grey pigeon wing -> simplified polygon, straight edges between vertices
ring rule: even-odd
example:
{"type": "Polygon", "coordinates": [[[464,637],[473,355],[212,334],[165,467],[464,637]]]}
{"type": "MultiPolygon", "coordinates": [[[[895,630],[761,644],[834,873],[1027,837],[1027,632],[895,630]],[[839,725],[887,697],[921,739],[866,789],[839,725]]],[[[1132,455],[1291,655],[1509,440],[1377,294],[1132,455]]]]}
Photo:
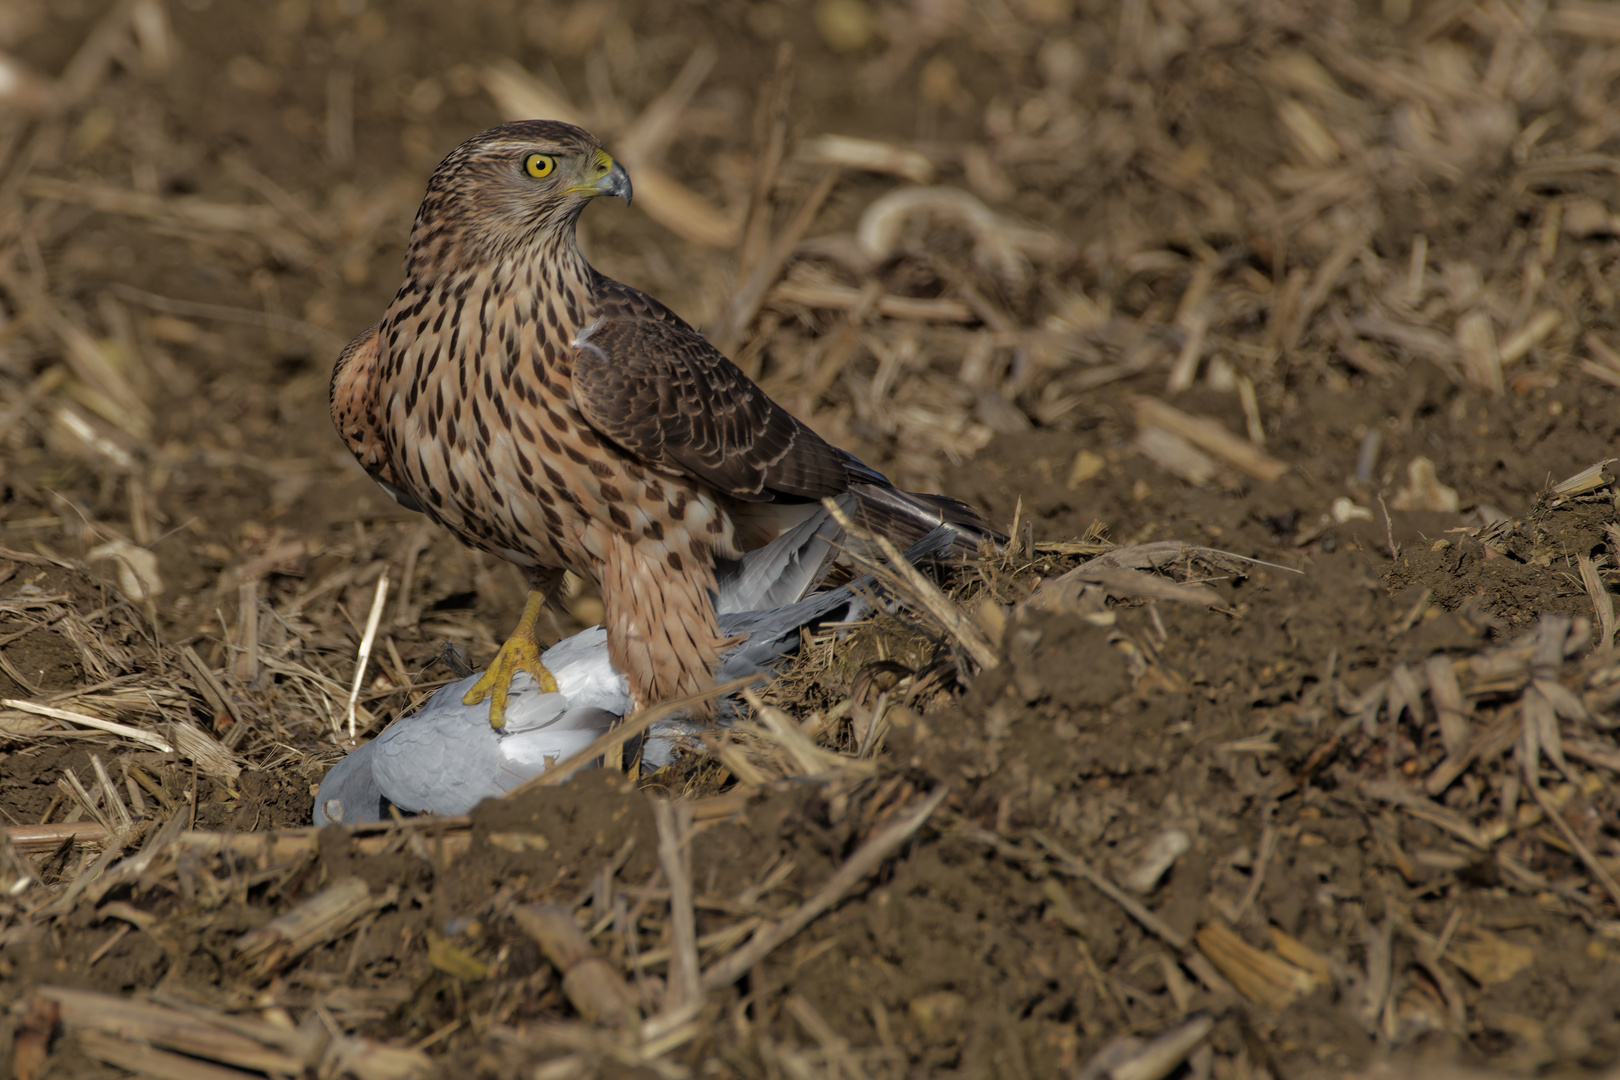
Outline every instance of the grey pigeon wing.
{"type": "Polygon", "coordinates": [[[499,759],[493,781],[496,787],[505,792],[582,751],[599,736],[619,720],[621,715],[596,708],[569,708],[545,726],[528,730],[511,730],[511,723],[501,739],[499,759]]]}
{"type": "Polygon", "coordinates": [[[479,801],[501,793],[494,781],[501,737],[486,721],[475,723],[475,711],[461,704],[461,698],[475,677],[441,689],[422,710],[396,722],[374,740],[373,774],[384,797],[405,811],[459,814],[469,812],[479,801]]]}
{"type": "MultiPolygon", "coordinates": [[[[527,675],[521,672],[515,679],[503,731],[490,728],[484,707],[463,705],[462,698],[476,676],[440,689],[419,712],[400,719],[375,740],[373,772],[382,795],[403,809],[449,815],[466,813],[486,798],[495,797],[545,770],[548,761],[564,760],[590,744],[618,715],[591,708],[572,708],[568,694],[542,693],[527,675]]],[[[623,677],[612,671],[597,635],[587,631],[548,650],[544,657],[562,685],[571,685],[588,697],[611,701],[622,697],[628,709],[628,691],[623,677]]]]}
{"type": "Polygon", "coordinates": [[[772,668],[782,657],[798,648],[801,628],[814,623],[829,621],[853,621],[865,613],[866,603],[849,586],[815,594],[797,603],[764,610],[722,615],[718,618],[721,632],[728,637],[746,635],[746,639],[722,656],[717,678],[723,682],[772,668]]]}
{"type": "MultiPolygon", "coordinates": [[[[760,548],[747,552],[729,573],[722,573],[717,582],[716,613],[755,611],[797,603],[823,582],[832,566],[845,532],[824,507],[817,507],[805,519],[760,548]]],[[[847,492],[833,499],[847,516],[854,517],[858,500],[847,492]]]]}
{"type": "Polygon", "coordinates": [[[961,531],[954,525],[948,522],[936,527],[913,543],[902,553],[905,560],[914,565],[932,558],[942,558],[951,552],[952,548],[961,542],[961,531]]]}
{"type": "MultiPolygon", "coordinates": [[[[622,715],[630,709],[629,685],[625,677],[613,667],[608,656],[605,629],[596,625],[557,643],[542,654],[542,661],[557,681],[558,690],[566,699],[559,711],[569,708],[595,708],[622,715]]],[[[509,728],[515,706],[508,704],[509,728]]],[[[519,673],[528,686],[533,686],[526,674],[519,673]]],[[[514,690],[520,683],[514,678],[514,690]]]]}
{"type": "MultiPolygon", "coordinates": [[[[718,677],[721,681],[738,678],[771,668],[785,655],[798,647],[800,628],[814,623],[831,621],[852,622],[864,616],[870,608],[864,596],[877,590],[873,577],[867,575],[838,588],[814,594],[796,603],[768,609],[721,615],[719,621],[721,631],[728,636],[747,635],[747,639],[722,657],[718,677]]],[[[926,534],[903,553],[908,561],[914,563],[949,552],[958,541],[958,530],[943,524],[926,534]]]]}

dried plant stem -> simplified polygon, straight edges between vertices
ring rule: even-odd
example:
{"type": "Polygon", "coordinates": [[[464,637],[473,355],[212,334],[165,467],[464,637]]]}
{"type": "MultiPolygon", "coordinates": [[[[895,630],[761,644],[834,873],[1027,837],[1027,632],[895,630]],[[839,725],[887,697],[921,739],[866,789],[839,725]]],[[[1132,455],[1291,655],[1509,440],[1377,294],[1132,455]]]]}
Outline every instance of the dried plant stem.
{"type": "Polygon", "coordinates": [[[938,587],[909,562],[887,537],[875,536],[860,528],[830,499],[823,501],[830,513],[852,538],[876,544],[887,561],[884,565],[854,556],[867,564],[886,582],[900,588],[961,644],[964,650],[981,668],[990,669],[998,666],[1000,659],[996,649],[967,613],[950,601],[938,587]]]}
{"type": "Polygon", "coordinates": [[[665,1015],[682,1013],[701,999],[700,976],[688,839],[690,828],[689,809],[664,800],[655,803],[655,820],[659,835],[659,860],[670,889],[670,918],[671,950],[666,996],[663,1007],[665,1015]]]}
{"type": "MultiPolygon", "coordinates": [[[[1545,816],[1558,828],[1577,855],[1609,895],[1616,908],[1620,910],[1620,882],[1606,869],[1559,811],[1548,794],[1539,783],[1531,782],[1526,785],[1545,816]]],[[[1531,768],[1527,766],[1526,770],[1527,776],[1531,768]]]]}
{"type": "Polygon", "coordinates": [[[640,1017],[633,991],[591,944],[574,920],[570,909],[557,905],[525,905],[513,910],[514,919],[537,943],[546,957],[561,975],[564,992],[576,1009],[590,1022],[634,1028],[640,1017]]]}
{"type": "Polygon", "coordinates": [[[1608,590],[1597,570],[1594,560],[1584,553],[1577,556],[1581,580],[1590,598],[1600,623],[1602,636],[1602,647],[1608,648],[1613,646],[1617,627],[1616,611],[1613,596],[1608,590]]]}
{"type": "Polygon", "coordinates": [[[1228,921],[1234,926],[1238,925],[1254,904],[1264,883],[1268,867],[1276,846],[1276,831],[1272,823],[1268,821],[1263,828],[1251,881],[1239,903],[1228,915],[1228,921]]]}
{"type": "Polygon", "coordinates": [[[111,833],[117,828],[109,818],[105,810],[97,804],[95,797],[87,790],[72,768],[64,768],[64,776],[58,780],[58,785],[66,795],[77,800],[84,812],[93,817],[111,833]]]}
{"type": "Polygon", "coordinates": [[[144,1075],[202,1080],[231,1077],[263,1074],[288,1075],[313,1074],[320,1063],[329,1062],[336,1072],[351,1072],[362,1080],[399,1080],[425,1072],[428,1062],[424,1054],[341,1035],[329,1040],[319,1029],[288,1030],[262,1020],[220,1013],[192,1003],[177,1007],[84,990],[47,986],[35,990],[35,998],[56,1004],[63,1029],[93,1038],[85,1049],[92,1056],[120,1065],[144,1075]]]}
{"type": "Polygon", "coordinates": [[[180,657],[184,665],[193,677],[194,684],[217,713],[223,713],[229,716],[233,725],[240,725],[243,721],[240,709],[215,676],[190,645],[182,646],[180,657]]]}
{"type": "Polygon", "coordinates": [[[163,753],[173,753],[173,748],[166,742],[149,732],[112,721],[18,699],[0,699],[0,706],[32,713],[107,732],[147,745],[163,753]]]}
{"type": "Polygon", "coordinates": [[[339,880],[271,921],[241,936],[234,947],[263,976],[271,973],[315,946],[341,937],[367,915],[397,901],[399,888],[390,884],[375,895],[359,877],[348,877],[339,880]]]}
{"type": "Polygon", "coordinates": [[[1131,897],[1104,875],[1059,845],[1044,833],[1036,831],[1029,834],[1056,859],[1060,868],[1087,881],[1122,908],[1142,926],[1179,951],[1185,951],[1192,944],[1187,937],[1171,927],[1137,900],[1131,897]]]}
{"type": "Polygon", "coordinates": [[[1087,1079],[1105,1077],[1115,1080],[1158,1080],[1174,1071],[1213,1028],[1215,1019],[1206,1012],[1193,1014],[1145,1043],[1131,1035],[1122,1036],[1112,1041],[1100,1051],[1081,1069],[1079,1076],[1087,1079]]]}
{"type": "Polygon", "coordinates": [[[104,797],[103,803],[117,816],[117,826],[127,828],[133,824],[131,816],[109,775],[99,754],[91,753],[90,758],[104,797]]]}
{"type": "Polygon", "coordinates": [[[154,294],[123,284],[116,283],[108,287],[110,292],[122,299],[167,314],[245,324],[298,335],[315,347],[325,350],[341,349],[345,342],[331,332],[300,319],[243,308],[178,299],[154,294]]]}
{"type": "Polygon", "coordinates": [[[359,648],[355,672],[346,707],[347,736],[352,740],[356,735],[356,709],[365,673],[386,601],[389,585],[388,575],[386,570],[379,576],[372,604],[359,648]]]}
{"type": "Polygon", "coordinates": [[[1218,422],[1209,418],[1190,415],[1155,398],[1139,396],[1131,400],[1138,424],[1142,428],[1156,427],[1168,431],[1225,463],[1264,483],[1278,480],[1288,469],[1288,465],[1258,449],[1254,443],[1234,435],[1218,422]]]}
{"type": "Polygon", "coordinates": [[[771,245],[760,263],[734,293],[723,319],[721,330],[716,336],[718,347],[729,354],[742,344],[742,335],[763,303],[767,292],[780,276],[795,247],[806,233],[840,177],[838,168],[825,173],[803,200],[793,217],[771,245]]]}
{"type": "Polygon", "coordinates": [[[701,984],[705,992],[729,985],[749,971],[767,955],[841,900],[856,884],[879,865],[922,826],[948,795],[948,788],[941,787],[921,803],[918,807],[871,838],[828,881],[820,890],[792,914],[778,923],[762,928],[742,947],[703,972],[701,984]]]}
{"type": "Polygon", "coordinates": [[[106,841],[110,834],[106,827],[98,822],[81,822],[72,823],[8,826],[2,830],[7,840],[18,852],[27,854],[52,851],[66,840],[76,843],[101,843],[106,841]]]}

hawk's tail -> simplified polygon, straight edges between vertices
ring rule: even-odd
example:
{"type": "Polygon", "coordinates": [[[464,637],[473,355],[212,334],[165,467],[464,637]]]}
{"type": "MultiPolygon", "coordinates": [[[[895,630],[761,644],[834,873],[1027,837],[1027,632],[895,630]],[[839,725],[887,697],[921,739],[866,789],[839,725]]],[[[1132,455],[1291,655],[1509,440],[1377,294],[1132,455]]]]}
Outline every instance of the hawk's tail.
{"type": "Polygon", "coordinates": [[[979,553],[981,541],[988,540],[997,547],[1006,540],[991,528],[977,510],[962,501],[943,495],[905,492],[895,488],[871,484],[857,484],[850,488],[859,500],[856,522],[870,532],[887,537],[903,550],[939,527],[946,527],[952,534],[952,543],[943,556],[970,556],[979,553]]]}
{"type": "MultiPolygon", "coordinates": [[[[776,520],[791,523],[767,543],[745,553],[740,560],[716,559],[715,609],[720,615],[793,605],[824,585],[842,585],[861,570],[845,551],[852,546],[861,551],[822,504],[808,503],[788,507],[776,520]]],[[[914,562],[928,558],[950,559],[977,554],[982,541],[1002,542],[972,507],[950,497],[907,493],[884,485],[859,484],[831,499],[843,514],[869,533],[888,537],[914,562]]],[[[860,552],[870,558],[877,552],[860,552]]]]}

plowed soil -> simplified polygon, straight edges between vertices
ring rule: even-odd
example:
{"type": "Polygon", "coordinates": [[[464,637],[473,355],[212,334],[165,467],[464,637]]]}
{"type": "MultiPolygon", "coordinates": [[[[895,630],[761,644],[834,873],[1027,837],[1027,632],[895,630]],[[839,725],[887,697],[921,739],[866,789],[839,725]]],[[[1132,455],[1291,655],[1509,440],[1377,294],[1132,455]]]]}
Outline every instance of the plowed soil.
{"type": "MultiPolygon", "coordinates": [[[[1284,1078],[1446,1065],[1525,1075],[1593,1075],[1620,1064],[1620,912],[1583,856],[1520,789],[1511,731],[1430,803],[1451,817],[1405,813],[1376,784],[1420,786],[1446,756],[1433,710],[1356,723],[1366,691],[1443,657],[1461,662],[1512,642],[1553,614],[1584,621],[1590,644],[1560,659],[1566,683],[1608,656],[1581,559],[1611,584],[1620,554],[1614,486],[1555,495],[1550,486],[1620,452],[1620,390],[1573,365],[1574,335],[1520,360],[1499,393],[1466,383],[1453,367],[1391,346],[1360,367],[1308,334],[1283,366],[1253,370],[1253,412],[1221,377],[1167,391],[1166,367],[1185,339],[1169,327],[1188,278],[1121,255],[1088,198],[1106,182],[1022,173],[997,209],[1065,238],[1075,252],[1039,282],[976,307],[973,333],[1043,325],[1059,288],[1114,296],[1118,314],[1160,323],[1162,363],[1083,389],[1059,411],[1045,397],[965,388],[925,454],[857,391],[908,379],[862,353],[849,382],[824,381],[805,342],[838,333],[840,316],[776,308],[753,370],[835,439],[902,480],[972,501],[1025,547],[1021,572],[1002,586],[999,660],[897,710],[870,778],[766,784],[694,833],[690,861],[706,962],[740,942],[707,938],[746,917],[785,918],[877,830],[926,793],[950,789],[930,823],[843,901],[708,1001],[697,1033],[652,1066],[535,1042],[531,1026],[576,1016],[556,973],[509,914],[514,903],[558,902],[615,922],[599,941],[625,969],[625,907],[663,899],[652,801],[712,781],[717,766],[634,782],[608,769],[475,811],[464,851],[393,833],[381,852],[334,828],[296,858],[255,857],[133,881],[44,925],[6,907],[0,949],[0,1074],[10,1068],[29,992],[48,983],[178,1000],[420,1048],[445,1076],[521,1076],[568,1051],[604,1075],[1073,1077],[1105,1047],[1207,1010],[1215,1027],[1174,1075],[1284,1078]],[[1097,612],[1014,607],[1077,560],[1054,545],[1099,533],[1119,545],[1178,539],[1254,560],[1211,581],[1215,605],[1123,600],[1097,612]],[[1142,395],[1263,440],[1286,471],[1265,481],[1233,468],[1195,484],[1139,449],[1142,395]],[[268,972],[234,948],[240,936],[348,876],[398,894],[355,931],[268,972]],[[1218,952],[1212,925],[1292,966],[1271,999],[1188,959],[1218,952]],[[1170,931],[1150,929],[1073,868],[1079,863],[1121,885],[1170,931]],[[1483,848],[1447,824],[1501,821],[1483,848]]],[[[388,305],[421,184],[445,151],[500,118],[483,87],[492,58],[512,57],[623,130],[704,40],[720,55],[664,161],[711,202],[744,205],[781,40],[795,43],[788,126],[795,137],[828,131],[950,149],[985,139],[986,103],[1037,100],[1040,71],[991,68],[960,24],[911,50],[903,27],[956,18],[953,5],[858,5],[879,42],[840,52],[835,4],[184,3],[161,4],[173,51],[159,72],[133,36],[84,99],[5,129],[29,230],[10,229],[0,336],[52,317],[90,328],[140,401],[103,409],[76,366],[67,391],[36,384],[67,352],[9,346],[0,416],[0,698],[37,701],[164,676],[176,695],[127,716],[161,734],[167,710],[183,713],[237,752],[246,769],[230,784],[156,751],[118,751],[155,782],[141,797],[198,829],[247,834],[307,825],[319,775],[344,749],[332,733],[379,572],[393,581],[361,724],[383,724],[437,677],[447,644],[484,663],[522,608],[523,579],[399,510],[351,462],[326,416],[327,379],[338,349],[388,305]],[[187,224],[50,182],[315,215],[310,230],[187,224]],[[152,553],[162,590],[145,596],[101,549],[120,538],[152,553]],[[203,691],[178,657],[187,646],[226,688],[229,709],[203,691]],[[54,299],[36,311],[26,285],[37,265],[54,299]],[[55,410],[92,418],[100,451],[55,410]],[[19,153],[50,166],[27,179],[19,153]]],[[[597,266],[708,326],[720,319],[735,262],[617,204],[589,210],[583,234],[597,266]]],[[[1365,241],[1403,270],[1414,232],[1476,250],[1485,265],[1541,228],[1496,165],[1422,184],[1365,241]]],[[[1215,174],[1261,173],[1289,156],[1263,91],[1169,66],[1186,143],[1221,147],[1215,174]]],[[[0,813],[8,826],[63,820],[65,770],[94,785],[96,742],[0,734],[0,813]]],[[[1608,762],[1545,773],[1560,814],[1599,867],[1620,874],[1619,752],[1608,762]]],[[[18,1],[0,20],[0,46],[53,77],[109,15],[102,4],[18,1]]],[[[1391,39],[1386,5],[1311,5],[1292,22],[1273,11],[1257,48],[1336,26],[1371,55],[1391,39]]],[[[956,236],[885,272],[884,289],[917,298],[955,297],[977,265],[956,236]]],[[[1037,36],[1117,19],[1111,5],[1026,2],[988,14],[1037,36]]],[[[894,179],[848,172],[810,235],[844,231],[894,179]]],[[[1263,281],[1287,281],[1286,240],[1230,236],[1222,257],[1263,281]]],[[[125,1071],[59,1036],[36,1077],[125,1076],[125,1071]]],[[[1136,226],[1182,259],[1206,240],[1160,220],[1186,214],[1140,196],[1136,226]]],[[[71,845],[27,858],[41,890],[70,883],[88,858],[71,845]]],[[[1442,18],[1439,0],[1412,13],[1432,34],[1476,48],[1485,16],[1442,18]]],[[[1073,87],[1128,112],[1130,91],[1095,54],[1073,87]]],[[[551,630],[566,634],[600,617],[588,586],[561,604],[551,630]]],[[[1521,685],[1477,698],[1476,735],[1516,710],[1521,685]]],[[[956,379],[964,334],[927,339],[935,375],[956,379]]],[[[1620,252],[1607,227],[1578,237],[1599,280],[1620,252]]],[[[1182,61],[1242,65],[1243,31],[1182,61]]],[[[849,678],[825,677],[806,702],[848,696],[849,678]]],[[[1610,303],[1577,329],[1615,340],[1610,303]]],[[[1150,25],[1181,4],[1125,4],[1150,25]]],[[[1109,364],[1145,346],[1102,340],[1109,364]]],[[[1247,27],[1248,5],[1204,6],[1247,27]]],[[[960,657],[940,634],[926,661],[960,657]]]]}

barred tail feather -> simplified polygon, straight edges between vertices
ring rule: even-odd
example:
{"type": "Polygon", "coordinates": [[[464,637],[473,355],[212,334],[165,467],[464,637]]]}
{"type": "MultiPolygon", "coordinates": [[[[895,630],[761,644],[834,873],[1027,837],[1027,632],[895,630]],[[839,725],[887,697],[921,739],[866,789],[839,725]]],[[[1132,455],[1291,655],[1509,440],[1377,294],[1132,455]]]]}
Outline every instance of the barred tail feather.
{"type": "Polygon", "coordinates": [[[886,536],[902,548],[912,545],[941,525],[952,533],[952,542],[946,555],[966,556],[976,554],[981,541],[987,539],[998,545],[1006,539],[992,530],[976,510],[964,502],[942,495],[904,492],[898,489],[874,485],[861,484],[851,487],[859,500],[857,523],[874,534],[886,536]]]}

